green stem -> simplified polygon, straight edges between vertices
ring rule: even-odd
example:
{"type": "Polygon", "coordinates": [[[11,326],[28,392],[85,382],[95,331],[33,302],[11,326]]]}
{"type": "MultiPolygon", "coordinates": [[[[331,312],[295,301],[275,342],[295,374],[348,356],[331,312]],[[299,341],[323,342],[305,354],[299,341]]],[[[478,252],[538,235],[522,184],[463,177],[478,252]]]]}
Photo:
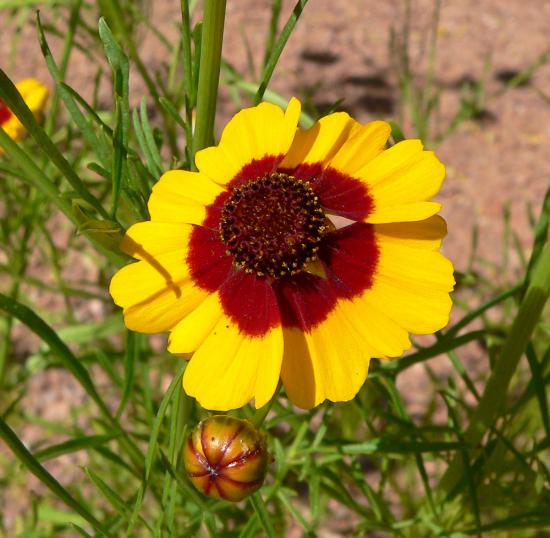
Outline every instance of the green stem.
{"type": "Polygon", "coordinates": [[[195,84],[193,79],[192,50],[191,44],[192,42],[189,4],[188,0],[181,0],[182,24],[182,47],[183,65],[184,87],[185,115],[186,155],[193,169],[195,160],[191,158],[193,142],[192,117],[193,109],[196,103],[194,94],[195,88],[195,84]]]}
{"type": "MultiPolygon", "coordinates": [[[[59,68],[60,78],[64,82],[71,52],[73,51],[75,33],[80,21],[82,0],[76,0],[71,10],[67,31],[65,38],[62,57],[59,68]]],[[[58,117],[60,101],[59,91],[58,88],[54,95],[50,110],[45,121],[45,130],[47,135],[51,137],[55,128],[58,117]]],[[[39,18],[39,11],[36,16],[39,18]]]]}
{"type": "Polygon", "coordinates": [[[205,0],[203,26],[201,46],[201,58],[199,71],[196,125],[193,142],[193,155],[192,164],[194,167],[194,156],[199,150],[212,145],[220,71],[223,36],[225,18],[226,0],[205,0]]]}
{"type": "MultiPolygon", "coordinates": [[[[469,425],[464,434],[464,441],[472,447],[477,447],[486,432],[492,428],[504,406],[509,385],[513,375],[537,325],[545,304],[550,294],[550,243],[547,243],[534,269],[531,281],[512,326],[504,343],[500,358],[496,363],[478,405],[473,414],[469,425]]],[[[461,454],[457,454],[451,462],[439,485],[439,489],[444,493],[452,492],[461,479],[464,473],[464,467],[461,454]]]]}
{"type": "Polygon", "coordinates": [[[267,40],[266,44],[265,53],[262,65],[264,69],[269,61],[271,56],[277,35],[278,29],[278,24],[282,7],[282,0],[274,0],[272,4],[272,11],[267,40]]]}

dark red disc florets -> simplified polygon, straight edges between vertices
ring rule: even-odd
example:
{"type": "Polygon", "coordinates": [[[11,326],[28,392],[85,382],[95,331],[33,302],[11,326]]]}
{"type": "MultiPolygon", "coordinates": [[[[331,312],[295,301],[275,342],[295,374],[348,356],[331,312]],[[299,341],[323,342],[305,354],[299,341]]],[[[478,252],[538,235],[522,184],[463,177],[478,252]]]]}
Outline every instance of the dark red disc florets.
{"type": "Polygon", "coordinates": [[[298,273],[309,263],[317,259],[319,244],[327,228],[327,221],[317,195],[308,182],[283,173],[274,172],[252,180],[239,187],[234,188],[223,206],[219,229],[221,238],[227,248],[227,253],[233,256],[235,264],[245,271],[275,278],[298,273]]]}

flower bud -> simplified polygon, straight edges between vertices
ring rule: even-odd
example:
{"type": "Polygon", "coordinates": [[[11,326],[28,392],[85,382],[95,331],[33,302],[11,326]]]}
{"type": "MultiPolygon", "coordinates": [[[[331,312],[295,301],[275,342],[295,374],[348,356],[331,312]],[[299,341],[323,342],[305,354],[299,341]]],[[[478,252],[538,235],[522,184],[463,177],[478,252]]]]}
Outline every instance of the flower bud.
{"type": "Polygon", "coordinates": [[[183,448],[183,460],[188,476],[195,487],[206,495],[215,498],[221,498],[234,502],[240,501],[261,487],[266,475],[268,459],[265,434],[261,433],[248,421],[224,415],[215,415],[202,420],[190,434],[183,448]]]}

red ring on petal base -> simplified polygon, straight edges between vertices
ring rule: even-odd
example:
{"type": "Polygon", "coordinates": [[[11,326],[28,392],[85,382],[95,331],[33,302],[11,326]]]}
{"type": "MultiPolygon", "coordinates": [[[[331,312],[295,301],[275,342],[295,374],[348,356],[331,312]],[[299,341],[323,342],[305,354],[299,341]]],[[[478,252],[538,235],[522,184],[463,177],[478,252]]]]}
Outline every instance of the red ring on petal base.
{"type": "Polygon", "coordinates": [[[279,306],[273,288],[264,277],[259,277],[254,274],[247,273],[241,270],[234,270],[231,275],[224,283],[219,291],[222,308],[227,316],[237,325],[242,333],[254,337],[261,337],[274,328],[281,325],[281,318],[279,306]]]}
{"type": "Polygon", "coordinates": [[[2,125],[8,121],[12,116],[13,115],[11,111],[4,102],[0,99],[0,125],[2,125]]]}
{"type": "MultiPolygon", "coordinates": [[[[244,167],[230,183],[228,191],[224,192],[208,207],[203,226],[196,226],[191,235],[187,260],[192,278],[199,287],[211,292],[219,292],[223,311],[239,328],[242,333],[254,337],[262,336],[277,325],[309,331],[326,319],[339,300],[356,298],[372,286],[378,265],[379,253],[373,225],[358,222],[324,235],[319,245],[318,258],[324,269],[326,277],[306,272],[274,279],[245,272],[234,266],[233,259],[227,253],[218,231],[224,203],[230,196],[232,188],[270,172],[280,162],[279,157],[268,156],[244,167]]],[[[373,210],[374,203],[364,184],[331,168],[324,170],[317,165],[302,165],[294,170],[281,170],[281,172],[295,174],[297,178],[309,181],[324,207],[330,212],[355,220],[361,220],[373,210]]]]}
{"type": "Polygon", "coordinates": [[[283,327],[296,328],[308,332],[326,319],[340,299],[353,299],[372,287],[379,257],[379,249],[376,243],[373,225],[356,223],[327,235],[318,256],[325,266],[326,278],[304,273],[274,282],[273,286],[280,310],[283,327]]]}
{"type": "Polygon", "coordinates": [[[277,170],[279,164],[283,159],[285,155],[266,155],[260,159],[254,159],[243,167],[227,185],[227,188],[230,190],[247,182],[261,177],[277,170]]]}
{"type": "Polygon", "coordinates": [[[362,181],[345,174],[332,167],[323,169],[321,163],[303,164],[294,169],[283,169],[282,172],[292,175],[298,179],[306,180],[310,182],[313,189],[319,197],[321,205],[330,213],[336,214],[355,221],[362,221],[374,211],[374,201],[368,190],[367,185],[362,181]]]}

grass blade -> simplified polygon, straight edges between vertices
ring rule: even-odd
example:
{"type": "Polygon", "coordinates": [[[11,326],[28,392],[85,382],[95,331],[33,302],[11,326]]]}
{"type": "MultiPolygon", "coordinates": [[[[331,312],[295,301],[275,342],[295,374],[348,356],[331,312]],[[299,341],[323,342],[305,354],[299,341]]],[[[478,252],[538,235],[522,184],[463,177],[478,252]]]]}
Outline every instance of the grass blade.
{"type": "Polygon", "coordinates": [[[271,518],[265,506],[264,502],[258,491],[249,497],[249,501],[253,508],[268,538],[276,538],[277,536],[275,530],[271,521],[271,518]]]}
{"type": "Polygon", "coordinates": [[[261,80],[254,99],[254,104],[259,104],[262,100],[264,94],[271,79],[272,75],[287,42],[308,0],[298,0],[287,22],[275,44],[270,55],[269,59],[266,63],[263,71],[261,80]]]}
{"type": "MultiPolygon", "coordinates": [[[[540,256],[527,291],[505,341],[498,361],[486,385],[485,390],[473,414],[469,425],[464,435],[464,439],[469,445],[477,446],[485,434],[494,424],[505,400],[510,382],[519,362],[528,344],[532,334],[538,322],[544,306],[550,294],[550,244],[547,243],[540,256]]],[[[439,486],[442,491],[451,491],[464,473],[462,456],[455,456],[442,479],[439,486]]]]}
{"type": "Polygon", "coordinates": [[[67,346],[58,336],[55,331],[28,307],[0,293],[0,308],[18,319],[40,337],[60,359],[64,366],[80,383],[86,392],[99,408],[104,416],[111,426],[121,433],[121,441],[124,443],[135,464],[140,464],[142,459],[141,453],[122,429],[120,425],[112,416],[108,407],[98,393],[92,380],[87,371],[67,346]]]}
{"type": "Polygon", "coordinates": [[[73,439],[42,449],[34,454],[35,458],[40,461],[46,461],[55,458],[64,454],[72,453],[81,450],[85,450],[102,445],[119,436],[121,434],[115,433],[117,434],[84,436],[76,439],[73,439]]]}
{"type": "Polygon", "coordinates": [[[43,483],[62,501],[86,520],[99,532],[105,536],[111,536],[104,527],[86,507],[72,496],[38,461],[26,448],[9,426],[0,418],[0,435],[3,440],[13,452],[20,462],[43,483]]]}

